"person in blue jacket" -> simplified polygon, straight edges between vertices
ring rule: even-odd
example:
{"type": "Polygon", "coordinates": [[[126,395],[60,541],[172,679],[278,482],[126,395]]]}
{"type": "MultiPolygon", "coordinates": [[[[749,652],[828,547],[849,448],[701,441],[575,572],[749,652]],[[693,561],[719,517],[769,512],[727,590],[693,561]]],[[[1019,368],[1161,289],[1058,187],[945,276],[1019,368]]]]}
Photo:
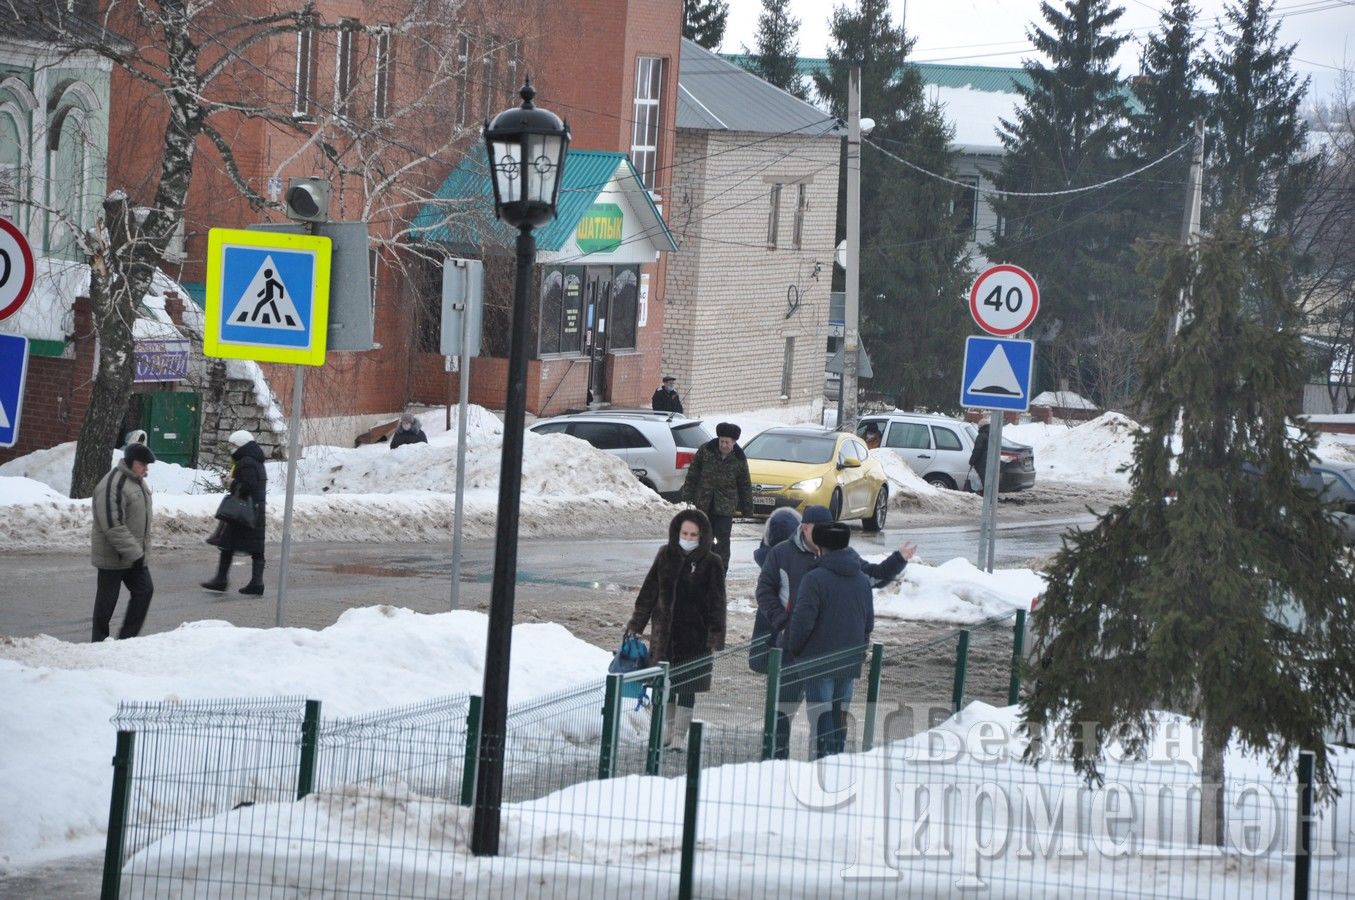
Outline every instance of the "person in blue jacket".
{"type": "MultiPolygon", "coordinates": [[[[777,543],[763,556],[756,591],[757,610],[752,635],[754,642],[749,661],[750,667],[755,672],[766,673],[768,653],[774,647],[785,649],[784,636],[803,578],[815,566],[819,551],[812,538],[813,527],[833,522],[832,513],[825,506],[810,506],[805,509],[798,529],[786,531],[789,536],[777,543]],[[756,640],[763,635],[767,636],[765,643],[756,640]]],[[[801,698],[802,680],[792,677],[781,685],[777,727],[776,758],[788,758],[790,723],[801,698]]],[[[869,563],[857,557],[861,571],[878,587],[891,582],[899,576],[916,551],[915,544],[905,542],[880,563],[869,563]]],[[[768,529],[770,538],[771,522],[769,518],[768,529]]]]}
{"type": "Polygon", "coordinates": [[[849,546],[851,530],[843,523],[814,525],[812,540],[821,553],[814,568],[803,577],[787,630],[786,648],[794,664],[803,664],[805,698],[812,732],[815,759],[845,750],[847,715],[855,680],[860,677],[865,646],[874,627],[873,594],[869,578],[862,570],[862,560],[849,546]]]}

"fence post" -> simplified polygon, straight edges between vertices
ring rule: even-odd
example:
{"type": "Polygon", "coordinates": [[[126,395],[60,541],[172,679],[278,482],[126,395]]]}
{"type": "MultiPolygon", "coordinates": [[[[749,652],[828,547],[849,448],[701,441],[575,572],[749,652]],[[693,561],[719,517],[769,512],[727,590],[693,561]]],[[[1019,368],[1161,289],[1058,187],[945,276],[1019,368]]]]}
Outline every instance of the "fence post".
{"type": "Polygon", "coordinates": [[[1024,655],[1024,642],[1027,612],[1023,609],[1017,609],[1014,628],[1012,663],[1008,695],[1008,706],[1019,704],[1020,684],[1020,673],[1024,655]]]}
{"type": "Polygon", "coordinates": [[[606,679],[603,712],[603,720],[598,775],[598,779],[608,779],[614,776],[622,706],[623,674],[609,674],[606,679]]]}
{"type": "Polygon", "coordinates": [[[772,760],[775,755],[777,735],[777,715],[779,710],[782,655],[781,648],[773,648],[768,652],[767,683],[764,706],[764,716],[762,761],[772,760]]]}
{"type": "Polygon", "coordinates": [[[465,807],[471,807],[474,803],[475,789],[478,772],[478,766],[482,708],[482,697],[473,694],[469,699],[468,711],[466,721],[466,744],[464,754],[460,804],[465,807]]]}
{"type": "Polygon", "coordinates": [[[697,833],[704,725],[702,721],[693,721],[690,726],[688,739],[686,783],[678,900],[692,900],[694,886],[694,870],[697,833]]]}
{"type": "Polygon", "coordinates": [[[1298,823],[1297,834],[1298,838],[1295,863],[1294,900],[1307,900],[1310,886],[1312,857],[1313,779],[1315,756],[1311,751],[1303,751],[1299,753],[1298,766],[1298,823]]]}
{"type": "Polygon", "coordinates": [[[876,726],[876,715],[880,692],[882,673],[882,666],[884,647],[882,643],[876,642],[871,645],[870,665],[867,692],[867,702],[865,720],[861,745],[862,752],[866,752],[872,749],[874,742],[874,734],[876,726]]]}
{"type": "Polygon", "coordinates": [[[970,634],[969,630],[963,629],[959,633],[956,656],[952,697],[952,706],[953,712],[959,712],[962,706],[964,694],[967,669],[967,662],[970,634]]]}
{"type": "Polygon", "coordinates": [[[307,700],[302,727],[300,764],[298,774],[297,799],[301,800],[313,792],[318,748],[319,723],[321,702],[317,700],[307,700]]]}
{"type": "Polygon", "coordinates": [[[112,760],[113,778],[100,900],[117,900],[120,894],[126,822],[130,793],[130,784],[135,742],[135,732],[117,731],[115,754],[112,760]]]}
{"type": "Polygon", "coordinates": [[[665,719],[669,688],[669,662],[663,661],[658,664],[663,673],[653,686],[653,700],[651,704],[651,718],[645,771],[647,775],[658,776],[660,772],[664,739],[665,719]]]}

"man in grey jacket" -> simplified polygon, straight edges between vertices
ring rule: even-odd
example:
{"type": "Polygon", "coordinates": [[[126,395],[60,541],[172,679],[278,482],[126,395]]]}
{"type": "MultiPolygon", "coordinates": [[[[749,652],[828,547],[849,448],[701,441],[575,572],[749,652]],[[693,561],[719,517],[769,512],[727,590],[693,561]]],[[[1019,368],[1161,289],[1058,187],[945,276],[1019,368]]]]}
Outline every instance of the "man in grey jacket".
{"type": "Polygon", "coordinates": [[[151,490],[146,480],[149,465],[156,460],[150,449],[142,443],[131,443],[125,448],[123,458],[97,485],[92,496],[93,525],[91,531],[91,560],[97,571],[97,586],[93,618],[92,641],[106,640],[122,584],[129,589],[129,603],[119,639],[138,636],[146,617],[154,589],[147,565],[151,534],[152,512],[151,490]]]}

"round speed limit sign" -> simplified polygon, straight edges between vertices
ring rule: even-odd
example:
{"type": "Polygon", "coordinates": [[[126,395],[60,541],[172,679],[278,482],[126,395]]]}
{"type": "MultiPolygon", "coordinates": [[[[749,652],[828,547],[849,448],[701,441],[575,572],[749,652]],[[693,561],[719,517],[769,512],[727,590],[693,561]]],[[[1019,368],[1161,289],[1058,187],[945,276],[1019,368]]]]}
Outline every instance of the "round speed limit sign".
{"type": "Polygon", "coordinates": [[[0,321],[10,317],[22,306],[32,288],[35,264],[32,252],[27,240],[19,228],[4,218],[0,218],[0,321]]]}
{"type": "Polygon", "coordinates": [[[1009,336],[1025,330],[1035,320],[1039,304],[1039,294],[1035,279],[1025,270],[1010,263],[989,267],[975,281],[971,290],[969,304],[972,317],[983,330],[997,336],[1009,336]]]}

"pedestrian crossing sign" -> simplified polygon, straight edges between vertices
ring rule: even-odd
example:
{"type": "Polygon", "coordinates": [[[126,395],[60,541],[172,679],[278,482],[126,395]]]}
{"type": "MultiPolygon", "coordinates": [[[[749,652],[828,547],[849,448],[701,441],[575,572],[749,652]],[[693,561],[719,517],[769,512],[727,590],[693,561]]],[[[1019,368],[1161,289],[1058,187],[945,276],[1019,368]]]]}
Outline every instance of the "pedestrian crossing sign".
{"type": "Polygon", "coordinates": [[[966,407],[1006,411],[1024,412],[1029,408],[1033,361],[1033,341],[971,336],[966,339],[961,397],[961,405],[966,407]]]}
{"type": "Polygon", "coordinates": [[[320,366],[325,362],[332,241],[327,237],[247,230],[214,228],[209,231],[205,307],[204,352],[205,356],[320,366]]]}

